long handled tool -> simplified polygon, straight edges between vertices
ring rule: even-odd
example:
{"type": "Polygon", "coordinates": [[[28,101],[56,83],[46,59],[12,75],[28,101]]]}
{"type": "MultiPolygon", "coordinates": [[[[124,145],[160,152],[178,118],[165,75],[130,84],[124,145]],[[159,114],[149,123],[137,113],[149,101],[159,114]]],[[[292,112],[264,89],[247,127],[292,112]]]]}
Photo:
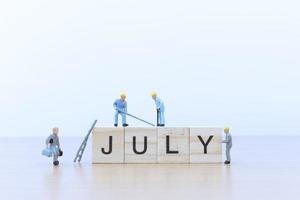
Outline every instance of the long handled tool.
{"type": "Polygon", "coordinates": [[[157,108],[157,126],[159,126],[159,110],[157,108]]]}
{"type": "Polygon", "coordinates": [[[156,126],[155,125],[142,119],[131,114],[126,112],[124,112],[118,109],[118,111],[125,114],[138,120],[148,124],[152,126],[156,126]]]}
{"type": "Polygon", "coordinates": [[[79,162],[80,162],[86,146],[87,144],[87,143],[89,136],[94,128],[97,122],[97,120],[95,120],[92,125],[88,132],[88,133],[85,137],[77,152],[77,153],[74,159],[74,162],[78,161],[79,162]]]}

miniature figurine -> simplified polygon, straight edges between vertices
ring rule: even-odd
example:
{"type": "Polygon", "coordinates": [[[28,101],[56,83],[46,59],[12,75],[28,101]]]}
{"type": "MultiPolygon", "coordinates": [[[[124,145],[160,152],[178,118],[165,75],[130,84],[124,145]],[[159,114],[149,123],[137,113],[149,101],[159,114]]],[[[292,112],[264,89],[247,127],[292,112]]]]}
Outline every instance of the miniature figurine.
{"type": "Polygon", "coordinates": [[[231,160],[230,152],[232,145],[232,137],[229,131],[230,129],[229,127],[225,127],[224,129],[224,133],[226,134],[225,138],[226,139],[221,142],[226,144],[226,162],[225,160],[224,164],[230,164],[231,160]]]}
{"type": "Polygon", "coordinates": [[[126,99],[126,95],[125,93],[121,93],[120,95],[120,99],[115,100],[115,102],[113,104],[115,111],[116,109],[115,115],[115,119],[114,126],[117,127],[118,125],[118,115],[120,114],[122,118],[122,125],[123,127],[127,127],[129,125],[126,122],[127,105],[127,103],[125,99],[126,99]]]}
{"type": "Polygon", "coordinates": [[[165,126],[165,118],[164,114],[165,108],[164,103],[162,99],[158,97],[156,92],[152,92],[151,94],[152,98],[155,102],[157,111],[158,119],[157,126],[165,126]]]}
{"type": "Polygon", "coordinates": [[[59,165],[58,156],[62,156],[63,154],[63,152],[60,147],[59,136],[58,138],[59,129],[58,127],[54,127],[52,130],[53,132],[46,140],[46,146],[49,152],[50,152],[49,157],[52,156],[53,156],[53,163],[55,166],[59,165]]]}

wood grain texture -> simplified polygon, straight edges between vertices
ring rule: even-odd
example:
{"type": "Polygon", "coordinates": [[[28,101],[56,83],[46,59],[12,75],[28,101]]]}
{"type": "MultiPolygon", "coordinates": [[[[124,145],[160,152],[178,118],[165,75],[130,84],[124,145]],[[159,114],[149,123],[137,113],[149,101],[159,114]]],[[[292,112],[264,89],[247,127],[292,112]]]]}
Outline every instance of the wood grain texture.
{"type": "Polygon", "coordinates": [[[157,132],[156,128],[134,128],[128,127],[130,128],[125,128],[125,163],[156,163],[157,161],[157,132]],[[133,137],[135,137],[136,145],[135,151],[142,152],[146,149],[145,153],[141,154],[136,154],[134,151],[133,141],[133,137]],[[145,148],[145,136],[147,139],[147,148],[145,148]]]}
{"type": "Polygon", "coordinates": [[[92,161],[94,163],[123,163],[124,161],[124,128],[94,128],[92,136],[92,142],[93,140],[92,149],[93,154],[92,161]],[[111,154],[104,154],[102,151],[102,147],[107,153],[109,150],[109,137],[112,136],[112,150],[111,154]]]}
{"type": "Polygon", "coordinates": [[[222,137],[222,129],[220,128],[208,127],[206,128],[202,127],[200,128],[190,128],[190,162],[193,163],[217,163],[222,162],[222,143],[221,145],[222,137]],[[208,144],[207,146],[207,150],[206,154],[204,150],[205,150],[204,146],[199,138],[200,135],[204,143],[206,143],[211,135],[213,137],[212,138],[208,144]]]}
{"type": "Polygon", "coordinates": [[[101,199],[110,200],[131,200],[135,199],[150,200],[164,200],[168,199],[175,200],[203,200],[297,200],[299,196],[300,174],[300,137],[296,136],[237,136],[233,133],[232,163],[229,167],[223,164],[91,164],[92,152],[91,139],[88,144],[80,164],[73,164],[73,158],[84,137],[70,138],[64,136],[63,129],[59,136],[64,155],[59,157],[60,165],[56,167],[52,165],[52,159],[41,155],[40,151],[44,148],[45,137],[39,138],[0,138],[0,158],[1,173],[0,186],[1,199],[6,200],[41,200],[97,200],[101,199]]]}
{"type": "Polygon", "coordinates": [[[158,128],[158,163],[189,163],[189,128],[158,128]],[[169,136],[170,142],[169,141],[170,146],[169,150],[176,151],[178,151],[178,154],[175,154],[167,153],[167,136],[169,136]]]}

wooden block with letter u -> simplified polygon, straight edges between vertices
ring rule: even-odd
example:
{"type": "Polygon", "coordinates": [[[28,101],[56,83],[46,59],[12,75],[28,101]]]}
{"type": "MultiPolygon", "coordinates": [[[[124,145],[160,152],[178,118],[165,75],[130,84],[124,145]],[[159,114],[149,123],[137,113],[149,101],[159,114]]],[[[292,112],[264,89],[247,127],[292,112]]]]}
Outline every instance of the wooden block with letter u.
{"type": "Polygon", "coordinates": [[[93,145],[92,149],[93,153],[92,162],[95,163],[124,163],[124,128],[94,128],[93,133],[93,145]]]}
{"type": "Polygon", "coordinates": [[[135,128],[127,127],[129,128],[125,128],[125,163],[156,163],[157,161],[157,133],[156,128],[135,128]]]}

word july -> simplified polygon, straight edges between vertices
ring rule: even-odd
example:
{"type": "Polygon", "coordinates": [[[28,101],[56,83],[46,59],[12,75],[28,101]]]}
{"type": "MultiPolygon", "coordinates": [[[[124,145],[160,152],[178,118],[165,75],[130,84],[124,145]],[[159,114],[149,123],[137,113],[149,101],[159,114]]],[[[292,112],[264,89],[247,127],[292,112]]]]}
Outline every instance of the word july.
{"type": "Polygon", "coordinates": [[[131,128],[95,128],[93,131],[93,163],[218,163],[222,161],[222,147],[221,143],[222,137],[222,128],[148,128],[131,128]]]}

